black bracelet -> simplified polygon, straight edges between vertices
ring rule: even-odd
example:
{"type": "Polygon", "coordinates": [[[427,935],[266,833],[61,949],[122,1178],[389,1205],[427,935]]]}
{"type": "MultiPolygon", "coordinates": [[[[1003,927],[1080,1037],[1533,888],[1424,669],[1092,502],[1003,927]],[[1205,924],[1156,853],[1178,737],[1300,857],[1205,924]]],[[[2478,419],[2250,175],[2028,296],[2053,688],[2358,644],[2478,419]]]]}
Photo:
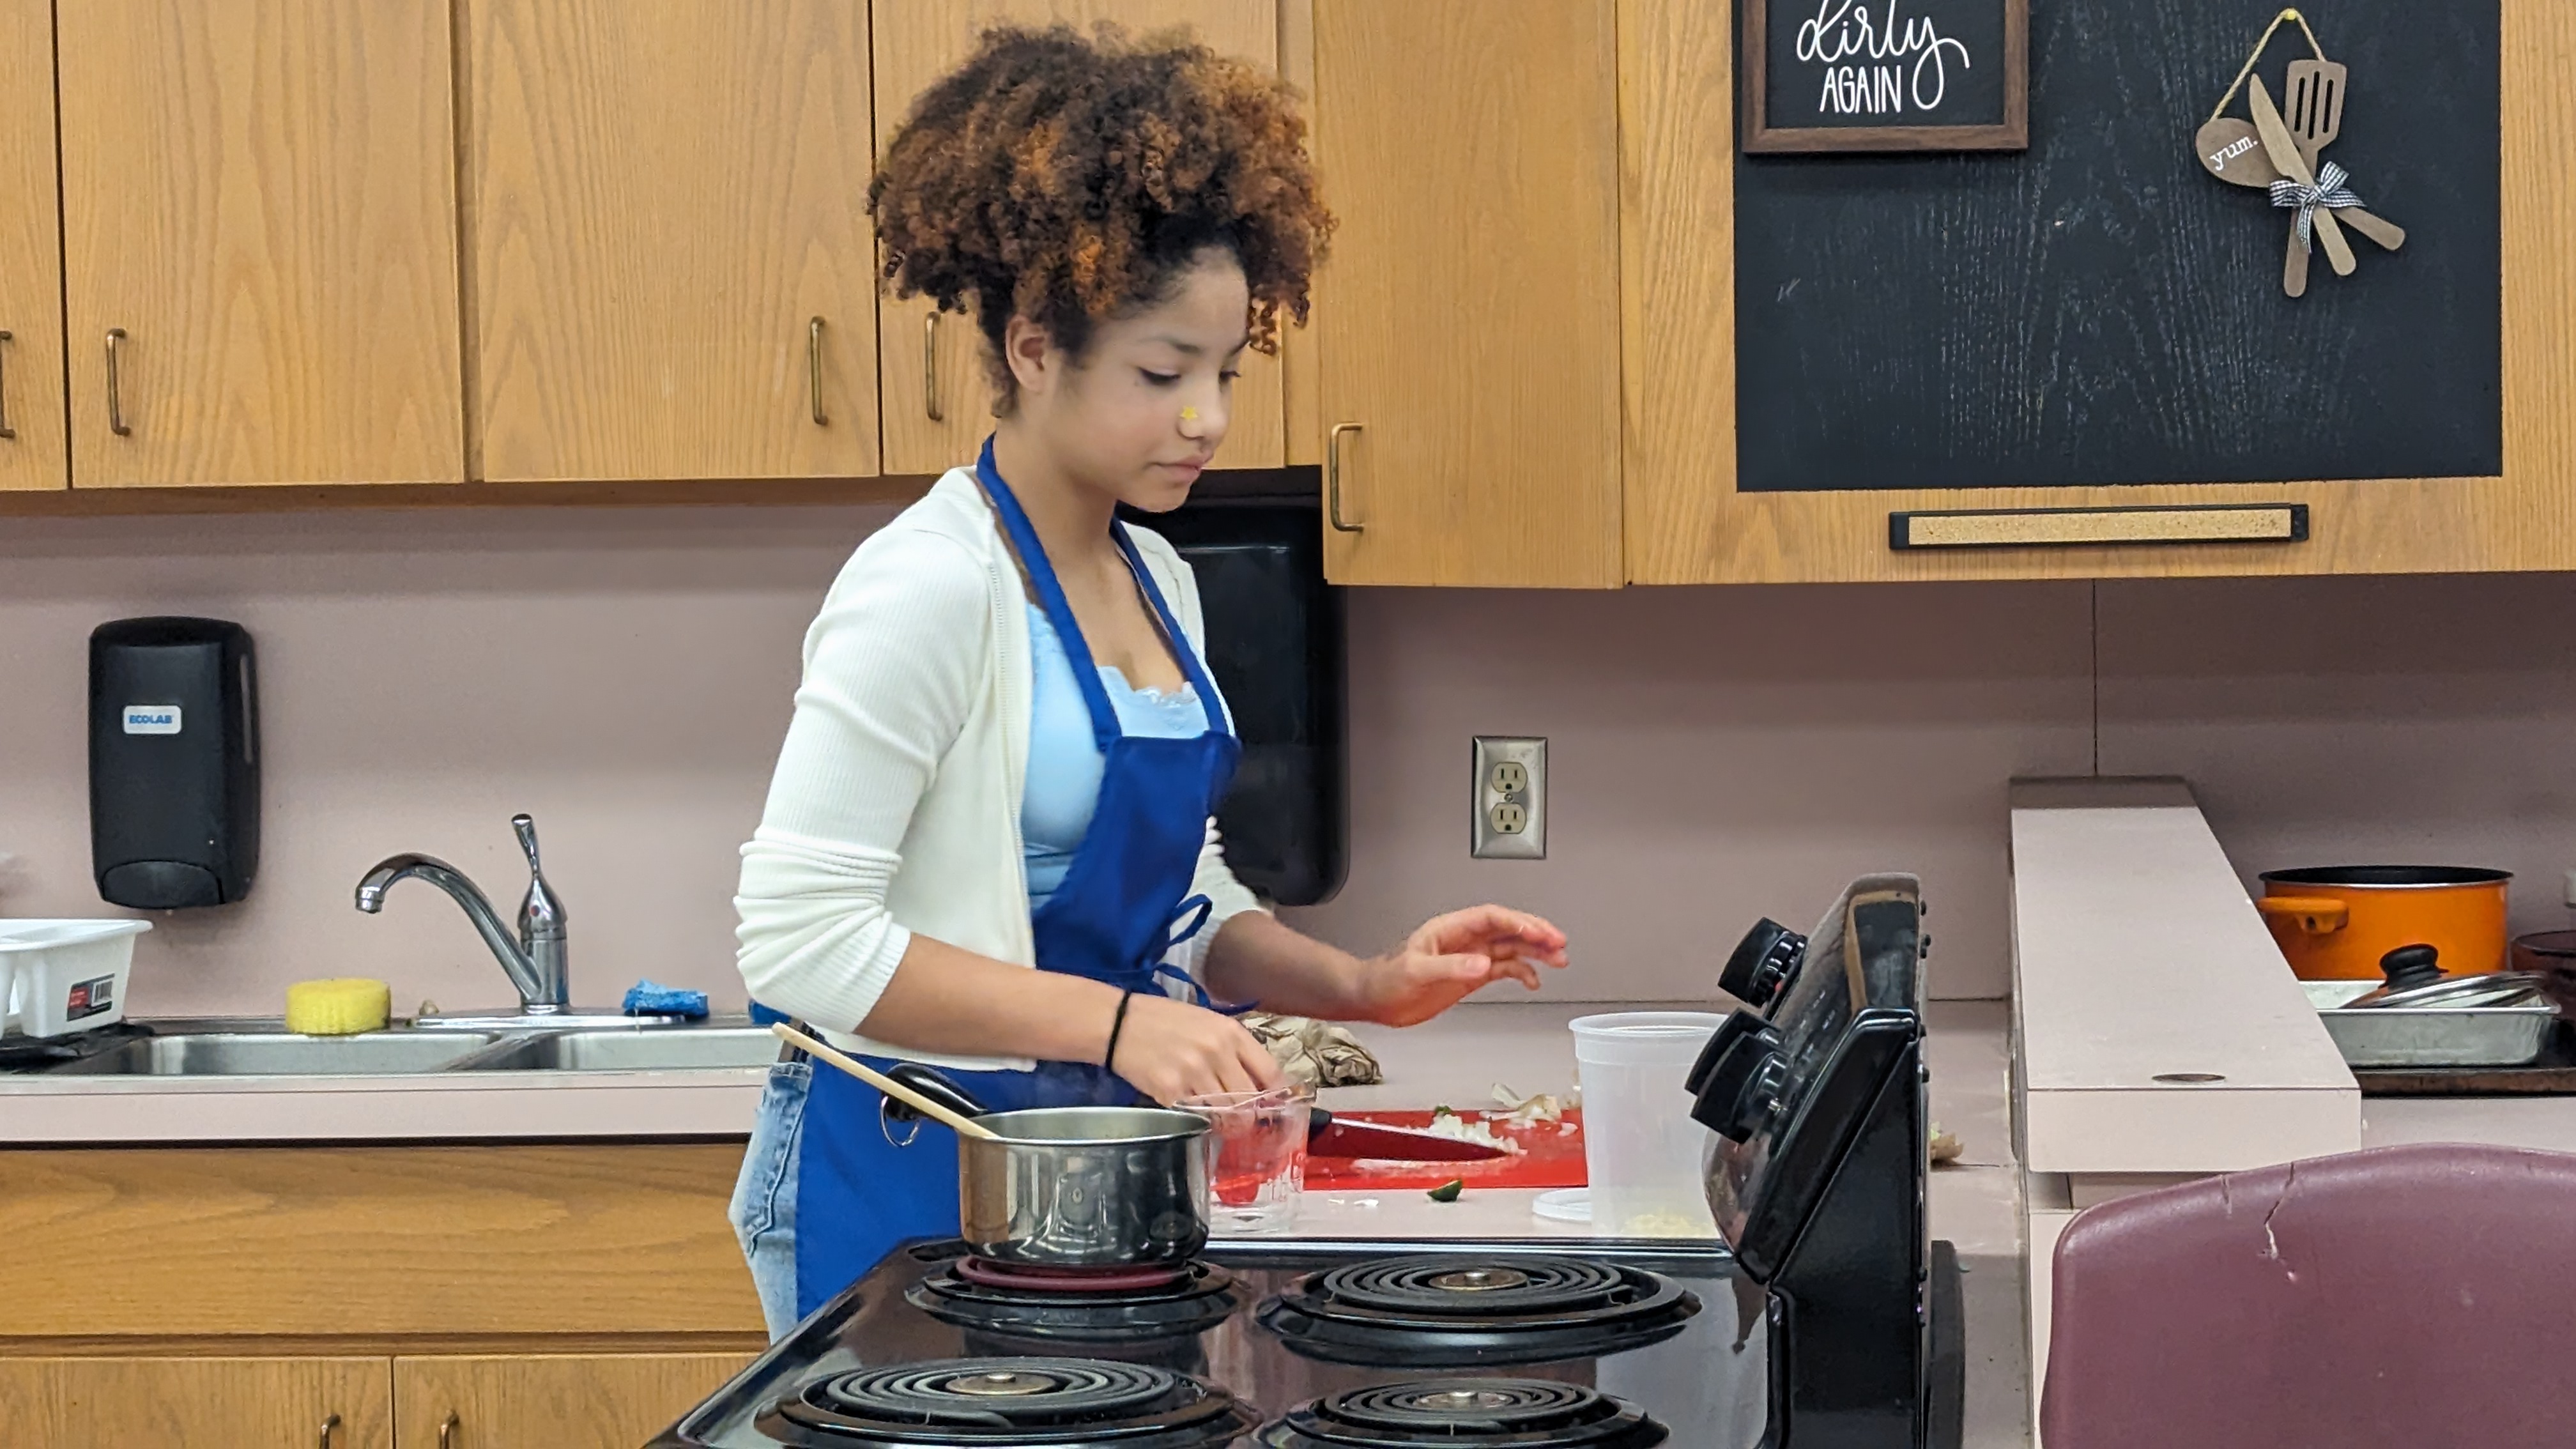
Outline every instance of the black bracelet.
{"type": "Polygon", "coordinates": [[[1102,1066],[1114,1072],[1114,1058],[1131,1002],[1136,994],[1132,991],[1127,991],[1123,993],[1115,1011],[1102,1066]]]}

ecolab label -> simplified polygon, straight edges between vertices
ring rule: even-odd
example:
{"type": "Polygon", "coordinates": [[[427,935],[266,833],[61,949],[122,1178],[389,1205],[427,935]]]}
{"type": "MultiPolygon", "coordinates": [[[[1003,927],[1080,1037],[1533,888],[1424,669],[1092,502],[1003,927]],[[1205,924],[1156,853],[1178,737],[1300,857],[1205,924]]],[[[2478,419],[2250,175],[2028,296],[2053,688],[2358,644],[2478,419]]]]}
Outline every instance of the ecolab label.
{"type": "Polygon", "coordinates": [[[123,732],[130,735],[175,735],[181,732],[182,709],[175,704],[159,705],[128,704],[123,711],[123,732]]]}
{"type": "Polygon", "coordinates": [[[114,1007],[114,977],[109,976],[76,983],[71,986],[66,997],[65,1019],[75,1020],[107,1012],[114,1007]]]}

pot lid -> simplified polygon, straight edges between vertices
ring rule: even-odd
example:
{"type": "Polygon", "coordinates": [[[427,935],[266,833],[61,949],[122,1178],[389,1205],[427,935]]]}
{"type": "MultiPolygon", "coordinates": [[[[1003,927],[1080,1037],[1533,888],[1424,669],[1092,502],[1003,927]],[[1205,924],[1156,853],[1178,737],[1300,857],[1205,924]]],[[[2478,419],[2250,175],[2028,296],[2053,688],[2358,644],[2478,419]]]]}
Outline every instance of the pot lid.
{"type": "Polygon", "coordinates": [[[2446,975],[2439,965],[2436,947],[2417,943],[2399,947],[2383,955],[2380,964],[2386,984],[2346,1003],[2347,1007],[2392,1009],[2494,1007],[2517,1005],[2537,993],[2542,978],[2538,972],[2507,971],[2461,976],[2446,975]]]}
{"type": "Polygon", "coordinates": [[[2369,889],[2400,889],[2501,884],[2514,878],[2511,871],[2487,868],[2420,865],[2347,865],[2276,870],[2262,873],[2260,879],[2267,883],[2369,889]]]}

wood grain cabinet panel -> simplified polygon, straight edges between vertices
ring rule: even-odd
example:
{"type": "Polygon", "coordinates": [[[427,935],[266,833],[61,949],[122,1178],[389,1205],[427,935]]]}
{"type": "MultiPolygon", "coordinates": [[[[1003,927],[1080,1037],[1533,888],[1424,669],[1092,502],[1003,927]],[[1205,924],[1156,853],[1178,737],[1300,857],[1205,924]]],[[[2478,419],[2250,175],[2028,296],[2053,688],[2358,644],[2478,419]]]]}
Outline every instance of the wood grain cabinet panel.
{"type": "Polygon", "coordinates": [[[0,1152],[0,1242],[8,1243],[8,1311],[0,1316],[0,1348],[12,1337],[76,1337],[141,1343],[181,1336],[295,1335],[317,1338],[500,1334],[759,1334],[760,1308],[725,1210],[744,1150],[739,1143],[626,1143],[41,1149],[0,1152]],[[120,1272],[98,1272],[100,1243],[116,1242],[120,1272]]]}
{"type": "Polygon", "coordinates": [[[466,94],[463,142],[475,476],[493,481],[859,477],[879,472],[874,244],[864,205],[872,165],[868,6],[851,0],[790,0],[747,6],[735,0],[464,0],[460,6],[466,94]]]}
{"type": "Polygon", "coordinates": [[[393,1362],[397,1436],[402,1449],[630,1449],[665,1429],[751,1361],[748,1354],[615,1354],[611,1355],[402,1357],[393,1362]]]}
{"type": "MultiPolygon", "coordinates": [[[[1087,28],[1106,19],[1140,35],[1184,25],[1215,50],[1275,69],[1278,57],[1278,0],[880,0],[873,6],[878,152],[890,141],[920,93],[971,54],[978,35],[990,25],[1068,23],[1087,28]]],[[[926,299],[882,301],[883,417],[888,474],[934,474],[970,461],[992,424],[991,395],[980,337],[971,318],[952,313],[935,319],[926,299]]],[[[1224,468],[1277,467],[1284,461],[1284,416],[1279,359],[1248,352],[1233,392],[1234,413],[1215,465],[1224,468]]]]}
{"type": "Polygon", "coordinates": [[[1315,0],[1313,27],[1317,156],[1341,228],[1319,282],[1314,331],[1322,427],[1338,431],[1340,529],[1327,524],[1327,572],[1337,583],[1613,587],[1622,582],[1617,127],[1612,0],[1315,0]]]}
{"type": "Polygon", "coordinates": [[[326,6],[287,0],[87,0],[57,8],[64,255],[77,259],[65,278],[74,477],[80,487],[222,484],[452,482],[463,478],[449,14],[445,0],[384,0],[326,6]],[[109,330],[124,333],[110,361],[109,330]]]}
{"type": "Polygon", "coordinates": [[[383,1357],[209,1358],[0,1358],[0,1438],[11,1444],[61,1449],[118,1449],[148,1445],[158,1449],[393,1449],[391,1364],[383,1357]]]}
{"type": "Polygon", "coordinates": [[[63,414],[62,280],[56,160],[52,7],[46,0],[0,0],[0,334],[0,462],[0,490],[61,490],[68,485],[68,453],[63,414]]]}

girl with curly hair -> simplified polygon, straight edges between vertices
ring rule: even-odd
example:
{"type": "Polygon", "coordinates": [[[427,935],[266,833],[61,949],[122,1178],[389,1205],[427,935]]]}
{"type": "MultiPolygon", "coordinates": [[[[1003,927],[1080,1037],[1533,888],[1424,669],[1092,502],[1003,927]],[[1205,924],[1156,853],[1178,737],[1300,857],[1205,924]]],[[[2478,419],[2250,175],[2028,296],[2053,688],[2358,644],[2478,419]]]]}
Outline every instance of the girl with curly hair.
{"type": "MultiPolygon", "coordinates": [[[[1564,965],[1564,935],[1541,918],[1489,905],[1434,917],[1388,954],[1364,961],[1277,923],[1230,874],[1210,820],[1238,754],[1225,706],[1202,662],[1200,605],[1190,571],[1162,538],[1116,520],[1118,504],[1157,514],[1180,506],[1224,439],[1240,355],[1273,347],[1281,313],[1302,324],[1329,229],[1291,93],[1278,82],[1196,44],[1057,29],[989,31],[971,60],[930,88],[887,149],[869,193],[891,291],[973,315],[997,395],[995,427],[976,458],[858,547],[805,638],[803,678],[760,827],[743,852],[738,964],[754,998],[882,1069],[898,1059],[933,1064],[992,1109],[1161,1100],[1275,1086],[1275,1061],[1218,1003],[1403,1026],[1430,1018],[1486,983],[1564,965]]],[[[812,1312],[902,1240],[958,1231],[954,1135],[928,1122],[905,1147],[881,1123],[874,1089],[793,1059],[772,1072],[733,1209],[774,1335],[812,1312]]]]}

